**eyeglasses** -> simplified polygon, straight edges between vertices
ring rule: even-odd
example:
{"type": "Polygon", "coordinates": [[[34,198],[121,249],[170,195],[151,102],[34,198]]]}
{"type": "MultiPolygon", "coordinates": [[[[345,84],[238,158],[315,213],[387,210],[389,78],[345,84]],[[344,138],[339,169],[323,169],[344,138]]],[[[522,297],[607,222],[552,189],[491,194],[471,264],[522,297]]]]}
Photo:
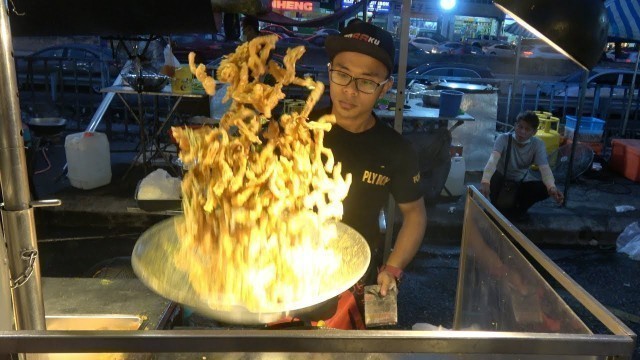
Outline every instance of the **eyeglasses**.
{"type": "Polygon", "coordinates": [[[329,69],[329,73],[330,81],[338,85],[344,86],[348,86],[352,81],[355,82],[356,88],[359,91],[366,94],[371,94],[375,92],[378,88],[388,82],[391,79],[388,79],[380,83],[374,81],[369,79],[361,78],[356,78],[344,72],[339,70],[329,69]]]}

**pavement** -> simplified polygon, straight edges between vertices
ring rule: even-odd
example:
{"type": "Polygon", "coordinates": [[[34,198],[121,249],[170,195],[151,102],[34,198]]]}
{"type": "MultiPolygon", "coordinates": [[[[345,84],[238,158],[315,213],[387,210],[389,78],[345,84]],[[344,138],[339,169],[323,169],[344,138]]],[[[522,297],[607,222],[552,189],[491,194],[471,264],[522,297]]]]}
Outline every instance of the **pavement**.
{"type": "MultiPolygon", "coordinates": [[[[69,234],[87,229],[94,234],[103,228],[111,234],[134,233],[145,229],[166,217],[166,213],[145,212],[139,209],[134,196],[137,184],[146,175],[141,165],[130,166],[135,153],[137,137],[135,128],[129,127],[129,133],[119,130],[116,124],[110,141],[112,168],[112,180],[110,184],[91,190],[75,189],[63,173],[66,162],[64,144],[64,134],[52,139],[46,152],[51,163],[51,168],[33,176],[38,199],[61,199],[62,206],[35,209],[39,232],[45,239],[65,231],[69,234]],[[122,176],[128,171],[127,177],[122,176]]],[[[601,171],[589,171],[570,184],[565,205],[561,206],[549,199],[536,204],[529,211],[529,219],[513,223],[536,244],[603,246],[612,246],[620,233],[631,223],[640,218],[640,183],[631,181],[607,169],[606,163],[601,171]],[[625,211],[619,211],[618,207],[625,207],[625,211]]],[[[462,229],[465,196],[455,197],[441,197],[428,205],[428,228],[424,244],[459,244],[462,229]]],[[[479,187],[480,172],[467,172],[465,184],[479,187]]],[[[45,169],[47,164],[43,154],[39,153],[34,164],[35,172],[45,169]]],[[[68,133],[74,132],[83,126],[68,125],[68,133]]]]}

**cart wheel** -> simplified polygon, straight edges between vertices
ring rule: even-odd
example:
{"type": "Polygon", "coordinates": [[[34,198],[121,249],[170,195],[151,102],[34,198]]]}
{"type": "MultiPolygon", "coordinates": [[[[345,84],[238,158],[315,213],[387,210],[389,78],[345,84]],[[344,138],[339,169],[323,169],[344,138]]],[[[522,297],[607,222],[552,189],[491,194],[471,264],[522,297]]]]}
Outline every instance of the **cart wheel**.
{"type": "Polygon", "coordinates": [[[95,265],[87,272],[87,276],[92,278],[107,279],[135,279],[136,277],[131,265],[131,257],[116,257],[118,258],[113,258],[102,261],[95,265]]]}

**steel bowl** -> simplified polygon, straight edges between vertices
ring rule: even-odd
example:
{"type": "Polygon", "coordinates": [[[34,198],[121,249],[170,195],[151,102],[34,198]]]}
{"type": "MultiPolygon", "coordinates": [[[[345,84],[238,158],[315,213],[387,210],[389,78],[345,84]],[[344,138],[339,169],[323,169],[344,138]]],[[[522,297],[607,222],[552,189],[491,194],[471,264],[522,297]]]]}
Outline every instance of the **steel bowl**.
{"type": "Polygon", "coordinates": [[[180,239],[175,229],[174,221],[185,221],[183,216],[177,216],[158,223],[143,233],[136,243],[132,255],[132,267],[139,279],[149,288],[160,295],[189,307],[200,314],[228,324],[240,324],[253,325],[274,322],[288,316],[306,319],[311,313],[316,314],[326,312],[330,308],[335,308],[337,296],[354,285],[365,273],[369,265],[371,254],[366,240],[356,231],[343,223],[337,222],[338,236],[327,245],[342,256],[342,264],[332,275],[317,279],[309,279],[309,281],[319,281],[321,291],[316,296],[291,303],[278,305],[259,312],[252,312],[242,304],[232,303],[222,303],[219,296],[207,297],[197,293],[191,285],[187,272],[174,266],[174,258],[178,255],[180,239]]]}
{"type": "Polygon", "coordinates": [[[53,117],[46,117],[42,118],[31,118],[28,123],[29,128],[36,136],[51,135],[58,134],[64,131],[66,127],[67,120],[63,118],[53,117]]]}
{"type": "Polygon", "coordinates": [[[440,99],[440,92],[436,90],[426,90],[422,92],[422,106],[425,107],[430,107],[437,108],[439,107],[440,99]]]}
{"type": "Polygon", "coordinates": [[[122,75],[123,81],[129,86],[136,90],[144,91],[148,92],[153,91],[161,91],[166,85],[170,81],[170,77],[166,75],[145,73],[141,74],[133,73],[129,73],[122,75]]]}

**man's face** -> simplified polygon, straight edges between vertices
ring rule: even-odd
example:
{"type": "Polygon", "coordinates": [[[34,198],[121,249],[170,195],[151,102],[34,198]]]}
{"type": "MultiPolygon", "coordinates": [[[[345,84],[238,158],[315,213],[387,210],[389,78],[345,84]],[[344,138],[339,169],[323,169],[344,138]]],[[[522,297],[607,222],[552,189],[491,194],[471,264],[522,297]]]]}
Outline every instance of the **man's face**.
{"type": "MultiPolygon", "coordinates": [[[[368,118],[377,100],[383,96],[391,87],[393,82],[391,80],[380,86],[371,94],[364,93],[358,90],[354,81],[345,86],[339,85],[330,81],[330,94],[333,105],[332,112],[336,116],[338,123],[353,121],[361,121],[368,118]]],[[[380,83],[384,82],[388,76],[388,71],[385,65],[379,61],[367,55],[355,52],[341,52],[335,56],[331,64],[331,70],[338,70],[355,78],[362,78],[371,80],[380,83]]]]}
{"type": "Polygon", "coordinates": [[[534,129],[528,122],[521,120],[515,124],[515,130],[516,140],[519,142],[525,142],[531,138],[532,136],[536,134],[537,130],[538,129],[534,129]]]}

